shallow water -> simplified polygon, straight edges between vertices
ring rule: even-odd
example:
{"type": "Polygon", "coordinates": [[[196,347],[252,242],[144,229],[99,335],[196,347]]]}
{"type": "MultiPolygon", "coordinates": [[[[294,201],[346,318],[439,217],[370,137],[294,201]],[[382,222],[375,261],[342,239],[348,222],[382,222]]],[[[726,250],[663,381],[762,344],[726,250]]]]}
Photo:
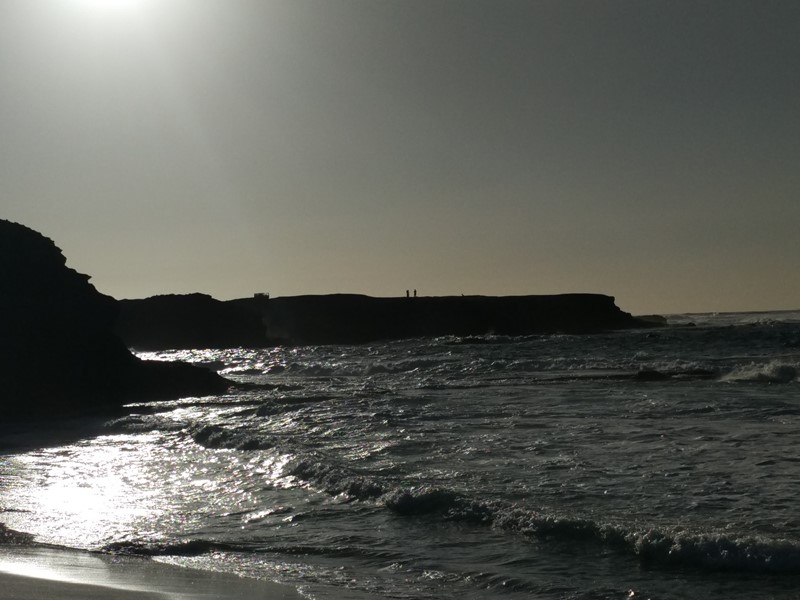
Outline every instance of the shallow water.
{"type": "Polygon", "coordinates": [[[420,339],[374,345],[148,353],[146,358],[186,360],[212,366],[243,385],[236,394],[135,407],[136,414],[107,424],[100,434],[79,442],[0,456],[0,521],[43,542],[102,551],[149,555],[161,560],[292,583],[311,598],[795,598],[800,580],[800,525],[794,502],[800,494],[800,457],[796,442],[800,417],[800,313],[746,314],[671,316],[672,323],[697,322],[698,326],[594,335],[420,339]]]}

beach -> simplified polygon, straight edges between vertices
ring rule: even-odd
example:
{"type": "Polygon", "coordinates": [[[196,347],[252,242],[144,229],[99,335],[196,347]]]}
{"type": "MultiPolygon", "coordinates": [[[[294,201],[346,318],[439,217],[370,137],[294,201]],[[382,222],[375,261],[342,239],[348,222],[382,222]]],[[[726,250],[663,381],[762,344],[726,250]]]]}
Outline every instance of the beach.
{"type": "Polygon", "coordinates": [[[0,595],[5,600],[69,599],[94,600],[222,600],[235,599],[293,600],[302,598],[293,588],[269,582],[222,573],[172,566],[147,558],[111,556],[70,550],[41,547],[5,546],[0,548],[0,595]]]}

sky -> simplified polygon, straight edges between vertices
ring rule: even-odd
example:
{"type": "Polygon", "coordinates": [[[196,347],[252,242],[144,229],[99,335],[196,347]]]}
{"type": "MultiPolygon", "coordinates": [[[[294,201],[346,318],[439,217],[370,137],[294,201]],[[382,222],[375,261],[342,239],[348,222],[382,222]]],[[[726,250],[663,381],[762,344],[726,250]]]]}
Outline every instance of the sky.
{"type": "Polygon", "coordinates": [[[785,0],[0,0],[0,217],[25,224],[53,239],[76,270],[89,274],[98,290],[121,299],[203,291],[223,300],[267,291],[274,296],[344,292],[397,297],[414,288],[421,295],[501,295],[594,292],[612,295],[623,310],[640,313],[800,309],[800,1],[785,0]]]}

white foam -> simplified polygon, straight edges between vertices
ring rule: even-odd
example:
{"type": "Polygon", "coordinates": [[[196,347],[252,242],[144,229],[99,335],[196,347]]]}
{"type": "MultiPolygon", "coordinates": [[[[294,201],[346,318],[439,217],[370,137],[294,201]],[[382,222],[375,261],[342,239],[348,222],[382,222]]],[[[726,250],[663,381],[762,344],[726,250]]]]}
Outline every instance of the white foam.
{"type": "Polygon", "coordinates": [[[749,365],[741,366],[730,373],[722,377],[722,381],[737,382],[778,383],[788,383],[797,381],[798,377],[798,366],[794,364],[781,361],[772,361],[767,363],[750,363],[749,365]]]}

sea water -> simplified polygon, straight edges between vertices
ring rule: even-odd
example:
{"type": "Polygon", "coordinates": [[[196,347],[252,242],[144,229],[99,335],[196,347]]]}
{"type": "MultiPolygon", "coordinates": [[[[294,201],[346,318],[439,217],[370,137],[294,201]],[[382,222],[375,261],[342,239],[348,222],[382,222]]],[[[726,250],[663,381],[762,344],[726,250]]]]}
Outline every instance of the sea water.
{"type": "Polygon", "coordinates": [[[442,337],[348,346],[141,352],[145,359],[188,361],[213,368],[240,385],[228,395],[133,406],[131,415],[105,423],[75,422],[48,445],[7,451],[0,456],[0,522],[41,542],[102,552],[153,556],[156,560],[290,583],[310,598],[470,599],[777,598],[800,598],[800,383],[800,312],[669,316],[670,327],[589,335],[442,337]]]}

